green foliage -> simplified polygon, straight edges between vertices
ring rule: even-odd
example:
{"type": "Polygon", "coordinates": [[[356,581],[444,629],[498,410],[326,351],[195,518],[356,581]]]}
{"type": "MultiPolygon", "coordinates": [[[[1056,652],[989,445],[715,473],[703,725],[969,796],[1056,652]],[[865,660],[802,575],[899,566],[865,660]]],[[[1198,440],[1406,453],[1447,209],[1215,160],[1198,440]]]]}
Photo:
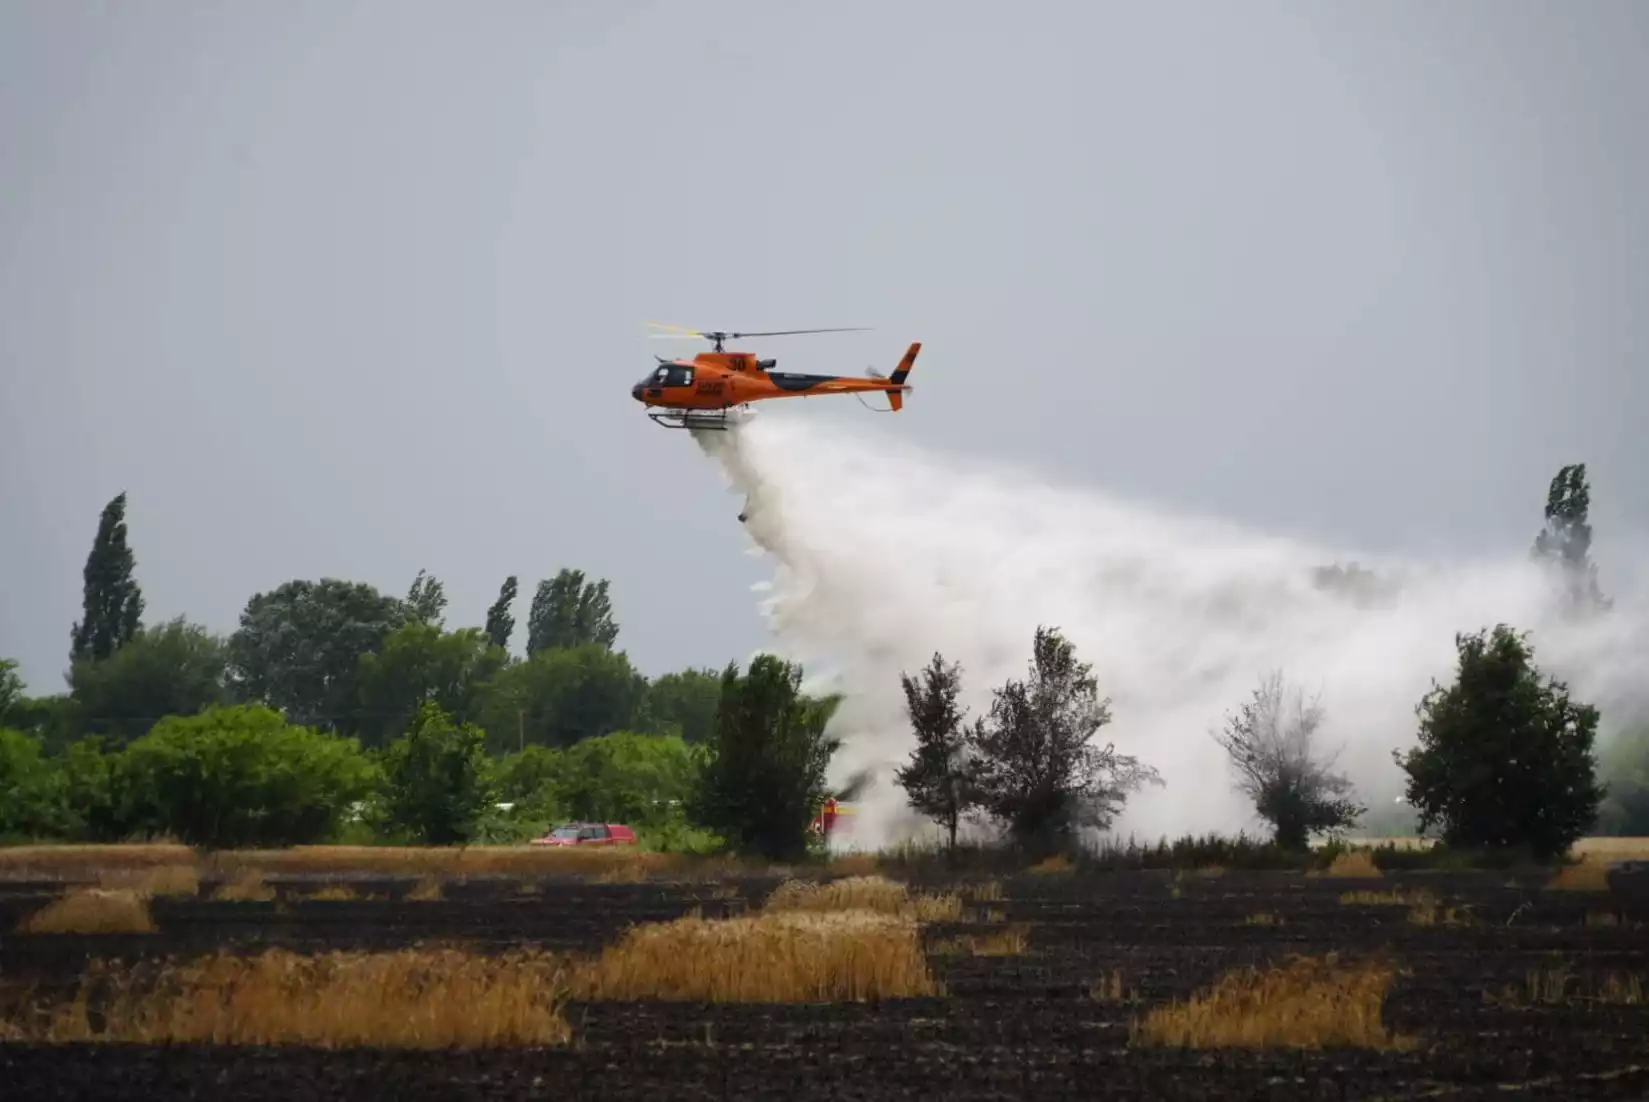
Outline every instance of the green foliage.
{"type": "Polygon", "coordinates": [[[63,830],[64,798],[60,774],[45,756],[38,738],[20,731],[0,727],[0,837],[24,840],[49,837],[63,830]]]}
{"type": "Polygon", "coordinates": [[[515,620],[510,611],[518,591],[518,578],[514,575],[510,575],[501,586],[499,597],[488,610],[484,629],[492,645],[501,649],[507,650],[509,639],[514,630],[515,620]]]}
{"type": "Polygon", "coordinates": [[[499,671],[488,683],[481,705],[481,724],[489,733],[489,744],[494,750],[519,749],[530,743],[563,748],[583,739],[642,726],[638,721],[648,693],[647,679],[632,667],[627,656],[596,643],[540,651],[499,671]]]}
{"type": "Polygon", "coordinates": [[[1162,784],[1158,771],[1116,751],[1112,745],[1099,748],[1091,744],[1099,729],[1110,721],[1109,701],[1100,699],[1090,665],[1076,661],[1074,648],[1055,628],[1037,627],[1028,680],[1011,679],[994,692],[989,716],[978,720],[967,735],[975,760],[980,806],[1007,828],[1013,840],[1030,854],[1045,853],[1067,847],[1080,827],[1106,828],[1120,809],[1128,793],[1147,783],[1162,784]]]}
{"type": "Polygon", "coordinates": [[[65,836],[84,842],[110,843],[120,841],[133,829],[133,817],[127,793],[128,784],[120,769],[121,754],[106,752],[102,739],[94,734],[73,742],[59,760],[66,813],[65,836]]]}
{"type": "Polygon", "coordinates": [[[563,568],[552,578],[540,582],[531,606],[526,650],[529,656],[550,648],[569,648],[593,645],[611,649],[618,633],[618,627],[612,616],[608,579],[588,583],[582,570],[563,568]]]}
{"type": "Polygon", "coordinates": [[[466,628],[450,632],[433,623],[415,620],[389,632],[378,651],[362,655],[354,678],[358,693],[357,718],[353,728],[367,747],[381,746],[408,728],[421,704],[431,701],[460,723],[479,720],[490,679],[508,664],[508,654],[493,646],[482,629],[466,628]]]}
{"type": "Polygon", "coordinates": [[[662,675],[652,682],[647,694],[646,708],[654,729],[662,733],[676,733],[689,743],[704,744],[714,738],[721,693],[721,678],[716,671],[709,669],[689,669],[662,675]]]}
{"type": "Polygon", "coordinates": [[[562,752],[562,769],[556,781],[557,806],[571,819],[624,823],[636,828],[670,823],[691,798],[708,755],[679,737],[619,732],[583,740],[562,752]]]}
{"type": "Polygon", "coordinates": [[[491,759],[490,784],[498,800],[506,802],[527,803],[542,801],[552,801],[563,774],[564,757],[561,751],[539,745],[529,745],[522,750],[491,759]]]}
{"type": "Polygon", "coordinates": [[[937,651],[918,679],[900,674],[907,714],[917,740],[908,763],[896,770],[895,777],[915,810],[946,828],[949,852],[954,854],[959,823],[977,803],[974,769],[967,756],[968,745],[957,700],[960,689],[960,665],[947,664],[937,651]]]}
{"type": "Polygon", "coordinates": [[[194,715],[210,706],[228,703],[225,679],[228,655],[227,641],[180,617],[160,626],[142,627],[118,650],[102,660],[82,659],[73,663],[68,676],[73,704],[70,719],[75,734],[105,734],[117,746],[144,735],[161,717],[194,715]]]}
{"type": "Polygon", "coordinates": [[[689,818],[727,839],[739,851],[778,861],[800,860],[808,851],[808,824],[825,794],[825,770],[839,742],[824,732],[841,698],[811,698],[800,691],[802,670],[771,654],[754,658],[745,677],[730,663],[723,675],[716,738],[689,807],[689,818]]]}
{"type": "Polygon", "coordinates": [[[38,697],[23,696],[10,707],[4,725],[33,734],[41,738],[47,754],[56,754],[77,736],[80,711],[71,695],[65,692],[38,697]]]}
{"type": "Polygon", "coordinates": [[[1313,833],[1342,834],[1368,809],[1347,796],[1352,787],[1347,777],[1329,771],[1332,760],[1320,760],[1313,742],[1323,717],[1323,710],[1316,700],[1307,705],[1301,692],[1295,692],[1292,715],[1285,713],[1283,676],[1279,670],[1265,679],[1235,716],[1229,716],[1224,732],[1214,736],[1238,772],[1236,788],[1253,802],[1257,814],[1274,827],[1274,843],[1282,849],[1302,851],[1313,833]]]}
{"type": "Polygon", "coordinates": [[[1592,534],[1589,518],[1590,495],[1585,463],[1563,466],[1550,482],[1545,510],[1545,525],[1533,544],[1531,557],[1555,566],[1563,580],[1566,597],[1572,610],[1586,611],[1605,610],[1613,603],[1602,595],[1597,582],[1597,568],[1589,556],[1592,534]]]}
{"type": "Polygon", "coordinates": [[[127,543],[126,494],[122,491],[103,508],[94,542],[83,569],[83,619],[75,622],[71,632],[71,661],[106,659],[130,639],[140,626],[144,600],[134,576],[135,559],[127,543]]]}
{"type": "Polygon", "coordinates": [[[448,602],[442,582],[420,569],[409,589],[405,602],[409,620],[439,628],[443,625],[444,611],[448,602]]]}
{"type": "Polygon", "coordinates": [[[1418,706],[1420,746],[1393,757],[1408,775],[1407,798],[1419,813],[1422,831],[1441,823],[1443,843],[1452,848],[1483,850],[1522,850],[1539,859],[1562,854],[1594,824],[1602,797],[1592,748],[1599,714],[1593,706],[1571,703],[1565,684],[1551,679],[1542,685],[1526,638],[1500,623],[1490,634],[1457,634],[1458,672],[1455,683],[1447,688],[1435,685],[1418,706]]]}
{"type": "Polygon", "coordinates": [[[495,760],[490,775],[492,789],[498,800],[515,804],[509,815],[547,824],[571,819],[622,823],[657,834],[688,829],[684,810],[694,791],[709,753],[673,735],[656,735],[623,731],[580,741],[563,751],[535,745],[495,760]]]}
{"type": "Polygon", "coordinates": [[[1629,837],[1649,837],[1649,724],[1639,723],[1623,731],[1600,757],[1599,772],[1606,785],[1606,794],[1600,806],[1596,834],[1629,837]]]}
{"type": "Polygon", "coordinates": [[[365,584],[323,577],[320,581],[294,580],[251,598],[241,615],[239,628],[230,638],[230,679],[238,700],[266,703],[283,711],[296,723],[347,731],[353,730],[359,693],[355,679],[362,655],[377,652],[388,634],[408,621],[408,605],[365,584]]]}
{"type": "Polygon", "coordinates": [[[308,844],[323,841],[335,831],[347,807],[372,789],[374,772],[355,741],[288,724],[280,714],[264,706],[215,707],[195,716],[167,718],[127,747],[114,766],[114,787],[129,830],[172,835],[190,844],[219,848],[308,844]]]}
{"type": "Polygon", "coordinates": [[[644,850],[695,855],[710,855],[723,852],[727,847],[727,841],[720,835],[692,824],[684,812],[678,808],[666,821],[651,825],[643,825],[637,832],[638,845],[644,850]]]}
{"type": "Polygon", "coordinates": [[[491,800],[484,731],[471,724],[455,724],[438,704],[423,703],[408,731],[387,746],[382,759],[385,788],[384,808],[387,823],[417,842],[433,845],[447,845],[471,841],[491,800]]]}

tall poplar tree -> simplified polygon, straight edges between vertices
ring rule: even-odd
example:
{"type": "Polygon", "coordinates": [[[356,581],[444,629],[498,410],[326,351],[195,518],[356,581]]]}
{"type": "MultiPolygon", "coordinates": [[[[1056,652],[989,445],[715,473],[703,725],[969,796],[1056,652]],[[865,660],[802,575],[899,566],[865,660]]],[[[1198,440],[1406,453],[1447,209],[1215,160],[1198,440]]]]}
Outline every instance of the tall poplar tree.
{"type": "Polygon", "coordinates": [[[104,507],[95,539],[84,568],[83,619],[75,622],[71,632],[71,662],[105,659],[135,634],[140,626],[144,603],[140,588],[133,575],[135,560],[127,542],[126,493],[122,491],[104,507]]]}

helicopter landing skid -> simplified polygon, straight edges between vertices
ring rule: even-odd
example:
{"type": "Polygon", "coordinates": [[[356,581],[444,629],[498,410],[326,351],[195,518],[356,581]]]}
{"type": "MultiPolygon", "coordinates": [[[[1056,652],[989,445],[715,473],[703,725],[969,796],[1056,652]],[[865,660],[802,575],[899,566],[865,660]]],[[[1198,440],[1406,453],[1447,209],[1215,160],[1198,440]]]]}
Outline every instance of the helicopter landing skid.
{"type": "Polygon", "coordinates": [[[751,412],[740,407],[728,409],[708,410],[680,410],[648,411],[647,416],[661,426],[674,429],[699,429],[717,431],[726,431],[749,417],[751,412]]]}

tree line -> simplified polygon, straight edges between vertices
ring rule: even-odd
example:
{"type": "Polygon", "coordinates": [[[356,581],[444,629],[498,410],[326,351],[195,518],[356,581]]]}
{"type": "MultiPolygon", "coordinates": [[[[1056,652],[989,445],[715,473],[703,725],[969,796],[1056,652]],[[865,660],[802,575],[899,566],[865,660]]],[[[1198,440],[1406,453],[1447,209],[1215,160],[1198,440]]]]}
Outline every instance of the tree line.
{"type": "MultiPolygon", "coordinates": [[[[249,598],[234,632],[223,638],[183,618],[147,625],[120,494],[104,507],[84,570],[83,615],[71,625],[67,692],[32,697],[7,661],[0,670],[0,838],[107,841],[164,835],[207,846],[280,845],[321,841],[520,842],[567,818],[632,822],[649,845],[673,849],[731,849],[788,861],[806,853],[836,741],[827,731],[839,699],[803,694],[801,668],[768,654],[739,666],[688,668],[649,680],[621,651],[607,581],[568,567],[537,583],[528,606],[522,656],[512,654],[520,578],[506,577],[481,627],[448,627],[443,583],[421,570],[401,597],[343,579],[293,580],[249,598]]],[[[1649,834],[1645,742],[1640,737],[1604,792],[1592,751],[1597,715],[1535,669],[1527,637],[1504,625],[1458,638],[1457,678],[1422,701],[1418,747],[1401,756],[1413,809],[1452,846],[1552,848],[1614,814],[1620,828],[1649,834]]],[[[1031,638],[1029,674],[994,689],[987,712],[967,723],[958,705],[961,669],[938,654],[917,676],[900,675],[916,750],[896,778],[915,809],[938,822],[952,841],[963,822],[985,822],[1014,845],[1036,853],[1070,845],[1081,830],[1107,828],[1133,792],[1163,782],[1155,768],[1096,740],[1112,716],[1091,669],[1056,628],[1043,626],[1031,638]]],[[[1234,765],[1235,782],[1286,849],[1351,827],[1365,811],[1314,739],[1323,714],[1273,672],[1214,736],[1234,765]]],[[[1572,465],[1555,477],[1535,555],[1550,563],[1575,615],[1607,614],[1590,557],[1585,468],[1572,465]]],[[[1321,570],[1316,580],[1357,600],[1390,598],[1390,585],[1355,566],[1321,570]]]]}

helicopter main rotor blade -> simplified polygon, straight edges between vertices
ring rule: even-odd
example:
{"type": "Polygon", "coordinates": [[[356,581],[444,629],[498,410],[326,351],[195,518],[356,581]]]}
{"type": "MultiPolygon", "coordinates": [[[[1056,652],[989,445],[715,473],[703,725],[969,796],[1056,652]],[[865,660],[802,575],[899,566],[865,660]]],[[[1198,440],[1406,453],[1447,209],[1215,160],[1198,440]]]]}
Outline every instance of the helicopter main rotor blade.
{"type": "Polygon", "coordinates": [[[737,331],[701,330],[662,323],[646,323],[651,328],[674,331],[668,334],[652,334],[661,339],[676,337],[729,340],[750,337],[759,337],[837,332],[872,331],[866,327],[847,327],[821,328],[775,331],[737,331]]]}
{"type": "Polygon", "coordinates": [[[826,328],[777,331],[747,332],[737,332],[725,334],[728,339],[737,339],[747,337],[757,337],[835,332],[864,331],[873,331],[867,327],[847,327],[843,328],[826,328]]]}

